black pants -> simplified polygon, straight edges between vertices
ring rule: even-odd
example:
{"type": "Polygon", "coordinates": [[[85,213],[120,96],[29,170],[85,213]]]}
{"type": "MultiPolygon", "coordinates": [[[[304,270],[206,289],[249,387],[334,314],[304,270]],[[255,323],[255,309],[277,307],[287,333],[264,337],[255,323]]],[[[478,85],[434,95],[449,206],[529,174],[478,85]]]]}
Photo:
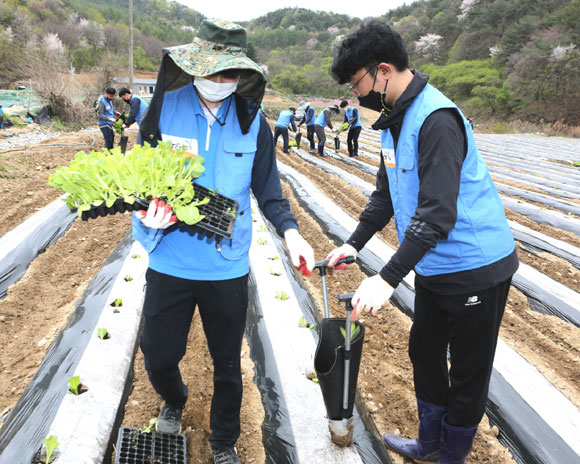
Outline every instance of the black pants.
{"type": "Polygon", "coordinates": [[[283,152],[288,154],[289,150],[289,137],[288,128],[284,128],[276,126],[275,128],[274,135],[274,144],[276,147],[277,141],[279,136],[282,135],[283,141],[283,152]]]}
{"type": "Polygon", "coordinates": [[[324,153],[324,147],[326,139],[326,137],[324,129],[322,126],[315,124],[314,127],[315,132],[318,139],[318,153],[321,155],[325,154],[324,153]]]}
{"type": "Polygon", "coordinates": [[[311,151],[315,149],[316,145],[315,147],[314,132],[315,134],[314,124],[307,126],[307,138],[310,143],[310,149],[311,151]]]}
{"type": "Polygon", "coordinates": [[[145,365],[151,384],[167,403],[179,407],[184,406],[187,399],[187,388],[184,384],[178,366],[186,351],[188,336],[195,307],[199,309],[205,335],[214,366],[214,390],[210,413],[210,426],[212,431],[208,441],[216,448],[232,446],[240,436],[240,412],[243,386],[242,382],[240,356],[248,303],[248,276],[223,281],[196,281],[170,276],[148,269],[146,276],[147,284],[143,310],[145,318],[141,339],[141,349],[145,358],[145,365]]]}
{"type": "Polygon", "coordinates": [[[113,148],[114,142],[114,134],[112,126],[108,126],[104,125],[106,126],[100,126],[100,129],[103,134],[104,138],[105,146],[103,147],[110,150],[113,148]]]}
{"type": "Polygon", "coordinates": [[[457,295],[441,295],[427,290],[415,280],[415,315],[409,338],[409,354],[413,366],[416,397],[434,404],[447,406],[447,423],[458,427],[470,427],[478,424],[484,414],[500,324],[502,319],[511,281],[511,278],[493,287],[485,290],[457,295]],[[449,345],[450,369],[447,364],[447,349],[449,345]]]}
{"type": "Polygon", "coordinates": [[[362,125],[354,128],[349,129],[347,137],[348,152],[350,156],[358,156],[358,140],[360,133],[362,129],[362,125]]]}

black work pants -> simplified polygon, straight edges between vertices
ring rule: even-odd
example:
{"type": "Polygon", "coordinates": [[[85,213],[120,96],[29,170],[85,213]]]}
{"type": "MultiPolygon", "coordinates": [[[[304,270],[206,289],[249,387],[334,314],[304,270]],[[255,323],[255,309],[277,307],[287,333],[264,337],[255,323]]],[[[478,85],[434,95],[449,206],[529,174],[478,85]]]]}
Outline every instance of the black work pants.
{"type": "Polygon", "coordinates": [[[289,135],[288,128],[285,128],[276,126],[275,128],[274,135],[274,143],[276,147],[277,141],[279,136],[282,135],[283,141],[283,152],[288,154],[289,150],[289,135]]]}
{"type": "Polygon", "coordinates": [[[318,153],[321,155],[325,154],[324,153],[324,147],[326,139],[326,137],[324,129],[322,126],[315,124],[314,127],[315,132],[318,139],[318,153]]]}
{"type": "Polygon", "coordinates": [[[307,138],[310,143],[310,149],[311,151],[315,150],[316,145],[315,147],[314,132],[315,134],[314,124],[307,126],[307,138]]]}
{"type": "Polygon", "coordinates": [[[104,148],[111,150],[113,148],[114,142],[114,134],[112,126],[104,125],[99,127],[103,135],[105,144],[104,148]]]}
{"type": "Polygon", "coordinates": [[[502,319],[511,281],[511,278],[493,287],[475,292],[470,292],[458,295],[441,295],[428,290],[415,280],[415,313],[409,341],[409,354],[413,366],[416,397],[434,404],[447,406],[447,415],[446,422],[450,425],[462,427],[470,427],[478,424],[484,414],[500,324],[502,319]],[[449,345],[450,369],[447,363],[447,349],[449,345]]]}
{"type": "Polygon", "coordinates": [[[143,310],[145,318],[141,339],[141,349],[145,358],[145,365],[151,384],[166,402],[177,407],[185,406],[187,398],[187,388],[183,383],[178,364],[185,354],[191,322],[196,305],[199,310],[208,346],[214,365],[214,389],[210,413],[211,434],[209,440],[212,446],[219,448],[233,445],[240,436],[240,412],[243,386],[242,381],[240,356],[248,303],[248,276],[223,281],[196,281],[174,277],[148,269],[146,276],[147,284],[143,310]]]}
{"type": "Polygon", "coordinates": [[[354,128],[349,129],[347,136],[347,140],[348,152],[350,156],[358,156],[358,140],[360,133],[362,129],[362,125],[354,128]]]}

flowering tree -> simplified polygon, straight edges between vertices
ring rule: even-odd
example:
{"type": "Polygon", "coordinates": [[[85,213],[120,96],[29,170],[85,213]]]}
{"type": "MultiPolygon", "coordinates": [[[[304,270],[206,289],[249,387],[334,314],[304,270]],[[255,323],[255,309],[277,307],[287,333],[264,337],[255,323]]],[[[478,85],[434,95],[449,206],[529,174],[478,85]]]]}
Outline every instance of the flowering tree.
{"type": "Polygon", "coordinates": [[[415,49],[422,57],[429,58],[436,61],[439,57],[441,44],[443,37],[437,34],[427,34],[420,37],[418,41],[415,42],[415,49]]]}
{"type": "Polygon", "coordinates": [[[460,21],[465,20],[467,17],[469,12],[475,4],[477,4],[478,0],[463,0],[461,5],[460,6],[461,13],[457,17],[460,21]]]}

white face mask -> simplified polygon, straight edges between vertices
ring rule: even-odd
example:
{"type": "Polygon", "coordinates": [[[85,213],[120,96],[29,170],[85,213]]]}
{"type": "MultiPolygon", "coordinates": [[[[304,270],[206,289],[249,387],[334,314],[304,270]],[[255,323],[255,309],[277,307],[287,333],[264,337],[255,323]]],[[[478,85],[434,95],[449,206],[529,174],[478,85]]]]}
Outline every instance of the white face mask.
{"type": "Polygon", "coordinates": [[[206,100],[212,102],[218,102],[223,100],[232,94],[237,89],[238,81],[230,83],[220,83],[200,77],[195,77],[193,84],[201,96],[206,100]]]}

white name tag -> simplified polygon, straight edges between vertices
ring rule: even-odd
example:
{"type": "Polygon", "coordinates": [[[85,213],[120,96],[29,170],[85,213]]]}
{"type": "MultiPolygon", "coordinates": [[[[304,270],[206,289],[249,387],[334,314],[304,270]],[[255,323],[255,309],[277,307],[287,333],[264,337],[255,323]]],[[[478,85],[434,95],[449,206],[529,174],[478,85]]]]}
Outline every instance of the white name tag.
{"type": "Polygon", "coordinates": [[[166,134],[162,134],[162,141],[171,141],[173,149],[180,149],[185,146],[187,155],[192,156],[196,156],[199,154],[198,149],[198,143],[197,139],[190,139],[166,134]]]}
{"type": "Polygon", "coordinates": [[[394,168],[396,167],[395,154],[395,150],[393,149],[384,149],[383,147],[382,152],[384,159],[385,166],[390,168],[394,168]]]}

